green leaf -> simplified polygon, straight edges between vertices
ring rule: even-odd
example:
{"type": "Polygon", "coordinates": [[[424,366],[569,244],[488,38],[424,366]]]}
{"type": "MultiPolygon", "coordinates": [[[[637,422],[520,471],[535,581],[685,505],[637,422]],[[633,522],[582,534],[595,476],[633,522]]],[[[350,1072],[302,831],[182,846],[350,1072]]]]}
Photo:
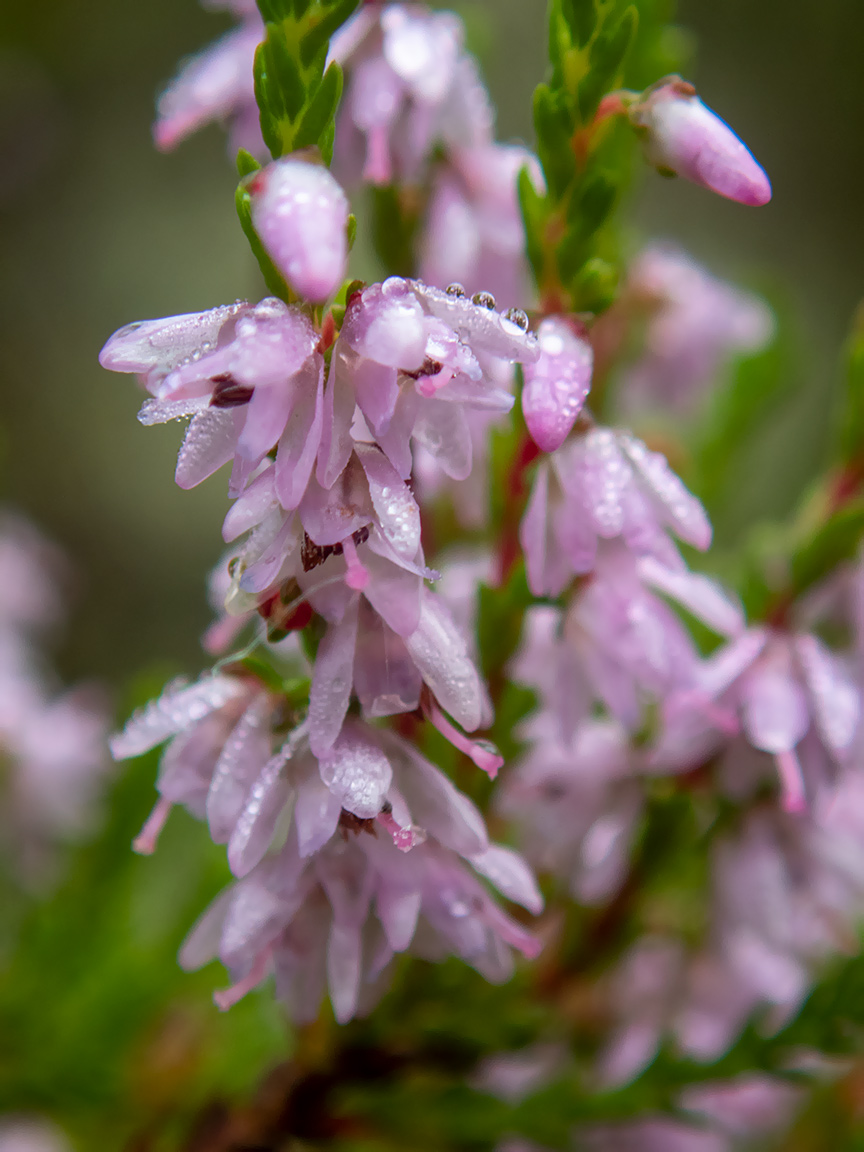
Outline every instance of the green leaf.
{"type": "Polygon", "coordinates": [[[579,87],[579,108],[582,121],[587,122],[592,119],[602,98],[613,86],[622,69],[626,57],[635,38],[638,24],[638,11],[632,4],[612,29],[610,20],[606,23],[592,42],[589,55],[590,71],[579,87]]]}
{"type": "Polygon", "coordinates": [[[791,561],[792,591],[796,598],[809,588],[834,571],[838,565],[853,558],[859,550],[864,533],[864,499],[859,499],[834,513],[822,527],[794,552],[791,561]]]}
{"type": "Polygon", "coordinates": [[[304,65],[308,66],[319,52],[326,51],[330,38],[350,17],[358,6],[359,0],[338,0],[332,8],[301,40],[300,57],[304,65]]]}
{"type": "Polygon", "coordinates": [[[595,30],[597,17],[594,0],[561,0],[561,14],[569,29],[573,42],[580,47],[587,45],[595,30]]]}
{"type": "Polygon", "coordinates": [[[300,149],[318,145],[322,137],[335,117],[341,97],[343,84],[343,75],[340,65],[334,61],[328,68],[310,103],[306,107],[296,131],[293,142],[294,149],[300,149]]]}
{"type": "Polygon", "coordinates": [[[236,163],[238,174],[241,179],[261,169],[261,164],[247,150],[240,148],[238,152],[236,163]]]}
{"type": "Polygon", "coordinates": [[[611,263],[599,257],[593,257],[584,264],[573,286],[572,293],[573,309],[578,312],[590,312],[599,314],[606,310],[614,301],[617,294],[619,278],[618,269],[611,263]]]}
{"type": "Polygon", "coordinates": [[[840,456],[845,465],[864,464],[864,303],[859,308],[855,318],[847,352],[846,384],[841,412],[839,431],[840,456]]]}
{"type": "Polygon", "coordinates": [[[297,119],[307,99],[307,90],[297,61],[293,56],[286,34],[284,25],[271,25],[267,25],[267,38],[265,42],[265,66],[267,67],[270,84],[268,91],[271,101],[271,112],[280,117],[286,115],[292,122],[297,119]]]}
{"type": "Polygon", "coordinates": [[[546,218],[546,199],[535,187],[529,167],[525,166],[518,173],[517,189],[522,217],[525,230],[527,255],[532,267],[535,278],[539,284],[543,274],[544,258],[542,237],[546,218]]]}
{"type": "Polygon", "coordinates": [[[533,106],[535,127],[538,143],[538,150],[549,190],[556,199],[561,198],[573,177],[574,164],[571,143],[573,128],[572,120],[563,104],[561,94],[553,91],[547,84],[540,84],[535,88],[533,106]]]}

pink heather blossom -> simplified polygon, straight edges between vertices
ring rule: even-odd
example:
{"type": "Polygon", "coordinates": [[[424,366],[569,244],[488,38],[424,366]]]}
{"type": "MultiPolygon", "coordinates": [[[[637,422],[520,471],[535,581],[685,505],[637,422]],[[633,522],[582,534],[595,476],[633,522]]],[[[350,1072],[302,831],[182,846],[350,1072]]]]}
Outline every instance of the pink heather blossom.
{"type": "Polygon", "coordinates": [[[115,759],[134,757],[168,740],[157,785],[161,797],[136,844],[140,851],[151,852],[173,804],[183,804],[193,815],[207,820],[214,842],[227,844],[229,861],[236,875],[243,876],[260,861],[272,841],[283,809],[301,784],[327,802],[328,836],[333,832],[342,809],[359,820],[378,820],[404,851],[428,834],[469,858],[507,893],[511,884],[524,887],[526,877],[502,858],[487,857],[488,842],[480,813],[445,777],[408,744],[386,730],[340,718],[335,738],[318,754],[309,738],[315,726],[315,701],[310,702],[310,716],[285,736],[275,734],[280,720],[280,700],[251,677],[221,674],[204,676],[194,684],[170,683],[161,697],[133,716],[111,745],[115,759]],[[421,825],[414,825],[405,803],[421,825]]]}
{"type": "Polygon", "coordinates": [[[805,1095],[801,1087],[783,1079],[762,1073],[745,1073],[728,1080],[704,1081],[689,1085],[678,1094],[679,1107],[709,1121],[719,1129],[734,1137],[749,1138],[770,1134],[786,1126],[805,1095]]]}
{"type": "Polygon", "coordinates": [[[566,1044],[553,1042],[541,1042],[517,1050],[495,1053],[483,1059],[473,1073],[471,1079],[471,1087],[476,1091],[485,1092],[509,1103],[517,1104],[542,1089],[562,1074],[568,1063],[568,1052],[566,1044]]]}
{"type": "Polygon", "coordinates": [[[323,302],[333,295],[345,276],[347,261],[347,230],[349,207],[345,194],[327,169],[321,165],[287,157],[276,161],[257,172],[247,185],[252,204],[252,220],[260,239],[282,275],[301,298],[316,303],[323,302]]]}
{"type": "Polygon", "coordinates": [[[153,131],[156,147],[166,152],[211,120],[230,121],[230,150],[233,156],[240,147],[263,159],[268,154],[261,137],[254,87],[253,65],[256,47],[264,38],[264,26],[255,4],[238,1],[218,6],[230,8],[243,21],[241,25],[186,62],[159,98],[153,131]]]}
{"type": "Polygon", "coordinates": [[[361,170],[363,180],[376,184],[419,182],[436,144],[472,144],[477,136],[485,138],[491,127],[492,116],[487,96],[477,77],[475,62],[462,51],[463,30],[461,22],[453,13],[431,11],[419,5],[384,4],[366,6],[331,41],[331,56],[344,66],[348,77],[344,105],[337,127],[337,165],[349,184],[355,182],[361,170]]]}
{"type": "Polygon", "coordinates": [[[527,165],[537,188],[542,187],[542,178],[536,158],[523,147],[490,143],[467,148],[453,148],[436,171],[421,245],[420,274],[425,281],[440,287],[453,282],[460,282],[469,294],[485,290],[507,304],[521,303],[527,297],[527,270],[524,257],[524,229],[517,193],[517,179],[521,169],[527,165]]]}
{"type": "MultiPolygon", "coordinates": [[[[669,697],[664,707],[664,729],[653,755],[655,765],[674,770],[690,767],[718,751],[731,738],[742,732],[752,747],[775,757],[783,804],[791,812],[805,807],[807,790],[805,767],[809,762],[842,764],[850,758],[862,711],[861,690],[842,660],[812,633],[791,634],[764,628],[752,628],[700,664],[691,687],[669,697]],[[804,752],[804,768],[798,754],[804,752]]],[[[811,792],[818,782],[818,775],[810,784],[811,792]]]]}
{"type": "Polygon", "coordinates": [[[737,634],[745,627],[740,607],[711,579],[678,568],[670,570],[650,556],[637,561],[620,542],[603,543],[597,554],[593,575],[576,591],[565,614],[558,614],[554,624],[546,609],[532,609],[527,617],[526,640],[515,668],[516,675],[539,674],[541,686],[563,733],[572,732],[580,720],[590,715],[595,701],[602,702],[611,714],[632,732],[641,726],[644,704],[650,700],[657,702],[691,686],[700,662],[688,633],[677,616],[653,590],[657,590],[689,610],[707,626],[722,635],[737,634]]]}
{"type": "MultiPolygon", "coordinates": [[[[287,842],[276,854],[267,857],[247,876],[221,895],[203,916],[180,952],[182,964],[193,969],[218,956],[232,974],[233,986],[215,995],[216,1003],[225,1010],[273,972],[278,996],[298,1024],[315,1019],[326,984],[337,1020],[341,1023],[370,1010],[386,987],[386,969],[394,955],[409,948],[429,960],[442,960],[454,952],[492,982],[503,982],[512,974],[512,947],[534,957],[538,950],[537,940],[499,908],[457,852],[430,838],[405,855],[388,839],[379,838],[375,827],[335,816],[325,837],[318,802],[305,803],[300,792],[287,842]],[[314,852],[302,852],[301,842],[311,819],[319,845],[314,852]]],[[[510,897],[521,895],[531,909],[539,910],[539,894],[532,882],[524,892],[509,891],[510,897]]]]}
{"type": "Polygon", "coordinates": [[[765,205],[771,198],[771,187],[767,176],[741,141],[724,122],[702,103],[692,86],[675,75],[653,84],[629,109],[630,121],[643,136],[647,160],[664,173],[678,175],[730,199],[752,206],[765,205]]]}
{"type": "Polygon", "coordinates": [[[72,1146],[63,1132],[51,1122],[40,1117],[10,1114],[0,1114],[0,1152],[72,1152],[72,1146]]]}
{"type": "Polygon", "coordinates": [[[703,397],[731,356],[759,352],[773,336],[774,320],[769,308],[758,298],[716,278],[711,275],[684,252],[670,245],[654,244],[643,251],[630,268],[622,306],[648,310],[648,318],[643,347],[637,360],[625,369],[618,385],[621,406],[628,411],[662,403],[687,412],[703,397]]]}
{"type": "Polygon", "coordinates": [[[0,839],[23,883],[39,888],[50,880],[60,844],[76,839],[93,830],[108,770],[106,702],[95,685],[59,690],[46,670],[41,644],[44,635],[63,621],[62,583],[67,575],[65,557],[22,517],[5,508],[0,511],[0,753],[5,767],[0,812],[0,839]]]}
{"type": "Polygon", "coordinates": [[[287,507],[296,507],[314,465],[322,419],[324,360],[316,350],[318,337],[304,313],[270,297],[254,307],[243,303],[202,313],[132,324],[114,334],[99,354],[102,366],[117,371],[136,372],[155,397],[143,406],[138,418],[147,425],[193,415],[178,460],[176,478],[180,487],[191,488],[233,459],[231,490],[236,496],[273,446],[278,443],[277,483],[287,507]]]}
{"type": "Polygon", "coordinates": [[[585,334],[575,321],[562,316],[545,318],[536,333],[541,354],[535,363],[525,366],[522,407],[529,433],[541,451],[552,452],[561,447],[571,430],[581,410],[590,388],[593,365],[593,352],[585,334]]]}
{"type": "Polygon", "coordinates": [[[599,540],[620,537],[635,555],[652,555],[669,569],[684,566],[666,531],[670,529],[684,541],[704,550],[710,545],[711,528],[703,507],[669,468],[665,458],[625,431],[596,426],[571,439],[539,465],[520,530],[520,539],[525,555],[529,585],[534,595],[555,597],[563,591],[572,576],[590,572],[595,564],[599,540]]]}
{"type": "Polygon", "coordinates": [[[472,444],[466,409],[506,413],[513,405],[513,395],[501,388],[495,362],[533,361],[539,355],[535,338],[527,332],[527,316],[515,310],[501,315],[490,298],[469,299],[458,285],[444,291],[395,277],[366,289],[351,300],[333,358],[327,388],[328,413],[333,412],[332,431],[326,434],[330,458],[319,461],[318,480],[328,486],[350,452],[351,423],[356,402],[369,431],[404,480],[410,475],[412,463],[410,440],[420,445],[452,479],[466,479],[472,468],[472,444]]]}
{"type": "Polygon", "coordinates": [[[566,742],[547,713],[540,713],[525,725],[521,734],[530,741],[530,750],[502,783],[496,797],[496,808],[516,825],[520,850],[538,871],[563,878],[571,895],[582,904],[597,905],[611,899],[626,878],[631,840],[642,815],[643,797],[626,733],[612,721],[590,720],[582,722],[566,742]]]}
{"type": "Polygon", "coordinates": [[[602,1125],[590,1125],[577,1131],[577,1147],[580,1152],[731,1152],[731,1144],[722,1134],[669,1117],[657,1116],[647,1117],[602,1125]]]}

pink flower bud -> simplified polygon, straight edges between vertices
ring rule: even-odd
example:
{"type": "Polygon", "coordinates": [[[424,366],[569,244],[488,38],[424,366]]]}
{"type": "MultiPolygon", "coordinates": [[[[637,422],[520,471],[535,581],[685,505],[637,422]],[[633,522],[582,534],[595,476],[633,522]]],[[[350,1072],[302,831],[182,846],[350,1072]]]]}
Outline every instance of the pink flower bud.
{"type": "Polygon", "coordinates": [[[532,439],[542,451],[551,452],[560,447],[571,430],[581,410],[590,387],[593,364],[593,351],[585,336],[577,333],[565,317],[549,317],[541,323],[538,334],[540,358],[523,367],[525,384],[522,396],[523,413],[532,439]]]}
{"type": "Polygon", "coordinates": [[[647,160],[662,172],[678,175],[730,199],[752,206],[764,206],[772,197],[771,187],[767,176],[743,143],[721,119],[701,102],[693,86],[673,75],[651,87],[629,110],[630,122],[644,133],[647,160]]]}
{"type": "Polygon", "coordinates": [[[327,169],[322,166],[285,157],[269,165],[256,175],[248,186],[252,201],[252,220],[260,239],[279,270],[299,296],[313,302],[322,302],[332,295],[344,277],[347,259],[347,238],[346,231],[349,207],[345,194],[327,169]]]}

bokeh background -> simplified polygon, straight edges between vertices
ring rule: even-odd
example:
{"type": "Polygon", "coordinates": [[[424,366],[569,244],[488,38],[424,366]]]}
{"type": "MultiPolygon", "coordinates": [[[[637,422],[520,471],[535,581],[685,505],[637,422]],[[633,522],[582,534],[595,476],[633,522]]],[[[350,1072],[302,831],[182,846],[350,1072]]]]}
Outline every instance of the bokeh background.
{"type": "MultiPolygon", "coordinates": [[[[139,398],[129,380],[100,371],[95,357],[107,335],[128,320],[206,308],[261,289],[233,210],[234,175],[219,128],[210,128],[167,157],[154,153],[148,136],[154,96],[183,57],[228,28],[228,14],[201,10],[194,0],[0,0],[0,388],[0,488],[66,546],[83,574],[78,606],[59,653],[63,672],[118,681],[143,667],[194,669],[202,663],[196,641],[208,618],[202,575],[217,558],[224,491],[218,480],[188,494],[174,488],[172,474],[179,427],[141,428],[134,419],[139,398]]],[[[864,6],[845,0],[682,0],[677,11],[688,70],[707,102],[734,125],[773,177],[775,200],[757,212],[647,173],[639,186],[636,221],[645,234],[677,238],[715,271],[764,289],[785,308],[798,337],[797,369],[813,383],[792,413],[778,412],[778,449],[767,462],[749,461],[753,472],[739,520],[784,510],[820,447],[840,342],[861,289],[864,248],[860,194],[864,173],[864,91],[860,69],[864,37],[864,6]]],[[[497,102],[501,137],[530,139],[530,91],[544,69],[543,0],[473,0],[460,6],[497,102]]]]}
{"type": "MultiPolygon", "coordinates": [[[[194,0],[0,0],[0,497],[19,505],[66,548],[81,575],[72,622],[57,640],[58,665],[65,679],[98,678],[110,686],[119,715],[159,687],[166,676],[203,666],[198,640],[210,616],[204,593],[205,574],[217,559],[225,495],[219,479],[184,493],[172,483],[180,427],[141,428],[134,417],[141,399],[130,379],[101,371],[96,357],[108,334],[131,320],[201,309],[264,292],[233,211],[234,172],[221,131],[210,127],[167,157],[153,152],[149,132],[154,97],[181,59],[230,27],[226,13],[203,11],[194,0]]],[[[845,0],[681,0],[675,41],[706,101],[739,130],[774,180],[775,201],[753,211],[646,172],[634,193],[631,246],[652,235],[679,240],[715,272],[767,293],[787,330],[787,368],[802,386],[786,389],[758,457],[742,456],[738,499],[720,512],[720,537],[728,540],[764,516],[781,515],[794,504],[824,445],[845,331],[864,285],[861,188],[864,177],[864,5],[845,0]]],[[[65,890],[26,929],[26,946],[0,986],[0,1112],[12,1105],[59,1116],[75,1128],[82,1148],[112,1149],[123,1133],[169,1110],[192,1074],[203,1104],[209,1088],[255,1077],[287,1048],[284,1027],[269,998],[254,999],[216,1021],[208,999],[215,974],[188,977],[176,969],[173,956],[189,922],[225,876],[221,855],[182,812],[171,818],[164,850],[151,861],[132,857],[127,846],[152,801],[153,762],[123,771],[106,834],[79,859],[65,890]]],[[[458,4],[498,105],[500,138],[531,140],[530,93],[544,69],[544,0],[470,0],[458,4]]]]}

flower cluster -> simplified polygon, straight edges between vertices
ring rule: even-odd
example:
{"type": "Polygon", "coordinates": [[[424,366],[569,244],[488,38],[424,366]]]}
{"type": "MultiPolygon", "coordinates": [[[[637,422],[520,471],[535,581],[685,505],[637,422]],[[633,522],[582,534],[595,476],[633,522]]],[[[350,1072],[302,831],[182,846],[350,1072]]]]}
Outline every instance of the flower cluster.
{"type": "Polygon", "coordinates": [[[0,518],[0,748],[6,769],[2,813],[2,843],[25,882],[39,883],[51,869],[57,843],[73,839],[91,830],[108,765],[106,741],[107,715],[100,693],[93,687],[59,688],[46,666],[42,648],[49,634],[61,624],[64,613],[62,589],[67,568],[64,556],[22,517],[5,509],[0,518]]]}
{"type": "MultiPolygon", "coordinates": [[[[617,40],[596,31],[588,52],[563,14],[549,86],[537,89],[539,162],[523,149],[495,143],[491,107],[456,17],[414,4],[367,3],[333,35],[328,57],[345,68],[345,101],[330,127],[334,176],[311,150],[281,156],[242,177],[237,202],[273,296],[131,325],[112,335],[100,357],[106,369],[134,374],[149,394],[138,418],[147,425],[190,417],[175,476],[186,489],[230,465],[224,557],[210,585],[220,616],[205,640],[219,665],[194,682],[173,682],[112,743],[119,759],[163,745],[156,806],[136,845],[150,853],[173,804],[184,804],[226,848],[234,880],[195,926],[180,955],[187,968],[220,958],[232,981],[215,999],[227,1008],[270,975],[295,1021],[314,1020],[326,989],[340,1023],[371,1009],[397,953],[460,957],[493,982],[509,977],[513,949],[533,957],[538,941],[486,888],[538,915],[544,902],[526,860],[579,904],[627,906],[634,932],[594,990],[610,1026],[595,1058],[597,1084],[622,1086],[645,1070],[667,1038],[689,1059],[721,1057],[753,1016],[775,1030],[797,1010],[824,958],[844,948],[864,910],[860,725],[864,687],[860,619],[847,606],[862,569],[834,582],[827,598],[854,642],[844,645],[821,628],[825,599],[803,602],[783,593],[763,619],[748,620],[739,599],[685,558],[711,546],[709,515],[656,446],[611,423],[594,375],[615,380],[618,414],[657,404],[692,411],[732,357],[764,348],[774,327],[764,303],[715,279],[679,251],[652,245],[632,262],[617,304],[589,291],[607,267],[592,244],[618,193],[592,171],[613,119],[635,132],[651,165],[753,207],[771,199],[767,176],[739,140],[680,77],[665,77],[642,93],[567,90],[617,40]],[[706,800],[701,843],[712,891],[699,924],[656,918],[638,904],[640,833],[665,795],[690,789],[706,800]],[[488,733],[508,679],[533,691],[537,705],[516,733],[524,749],[494,793],[493,812],[515,829],[524,855],[490,841],[482,813],[424,753],[432,727],[493,780],[505,764],[488,733]],[[411,250],[395,274],[371,285],[347,278],[354,223],[346,193],[364,183],[411,250]],[[474,638],[477,584],[512,598],[518,636],[486,683],[474,638]],[[484,536],[480,561],[441,551],[433,498],[447,486],[457,520],[484,536]],[[490,429],[519,399],[523,420],[492,462],[507,492],[492,491],[490,429]],[[524,290],[526,248],[538,283],[536,308],[524,290]],[[564,143],[561,171],[548,162],[555,132],[564,143]],[[577,98],[587,121],[568,122],[568,103],[577,98]],[[504,508],[498,524],[486,524],[491,497],[504,508]],[[252,635],[249,647],[228,655],[240,632],[252,635]]],[[[681,1092],[676,1115],[580,1130],[583,1147],[724,1151],[783,1122],[798,1100],[786,1082],[755,1076],[681,1092]]],[[[156,140],[167,148],[206,119],[221,116],[259,157],[251,58],[265,27],[253,4],[232,3],[242,26],[185,68],[161,100],[156,140]]],[[[507,1081],[512,1099],[533,1076],[524,1066],[507,1081]]],[[[477,1073],[487,1088],[508,1064],[477,1073]]]]}

